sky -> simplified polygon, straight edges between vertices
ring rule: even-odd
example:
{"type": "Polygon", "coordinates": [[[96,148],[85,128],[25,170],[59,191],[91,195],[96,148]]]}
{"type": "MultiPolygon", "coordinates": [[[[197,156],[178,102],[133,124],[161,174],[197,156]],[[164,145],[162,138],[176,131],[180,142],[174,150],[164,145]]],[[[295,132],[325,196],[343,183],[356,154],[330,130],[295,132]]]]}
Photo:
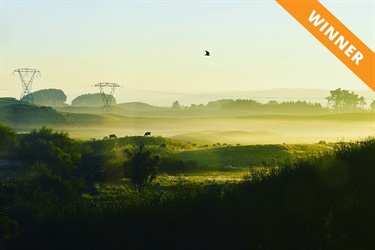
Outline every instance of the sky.
{"type": "MultiPolygon", "coordinates": [[[[264,90],[276,88],[287,88],[371,90],[363,82],[306,30],[275,1],[181,1],[177,0],[171,1],[63,1],[0,0],[1,53],[0,58],[0,96],[20,98],[22,88],[18,76],[11,73],[17,68],[31,68],[40,70],[41,76],[34,80],[32,91],[51,88],[62,89],[68,97],[68,103],[80,94],[100,92],[94,85],[101,82],[114,82],[123,87],[116,89],[115,96],[118,102],[139,101],[164,105],[184,95],[190,95],[193,99],[208,93],[219,92],[264,90]],[[204,57],[205,50],[210,51],[211,57],[204,57]]],[[[375,0],[359,1],[328,1],[319,1],[327,8],[371,49],[375,52],[375,0]]]]}

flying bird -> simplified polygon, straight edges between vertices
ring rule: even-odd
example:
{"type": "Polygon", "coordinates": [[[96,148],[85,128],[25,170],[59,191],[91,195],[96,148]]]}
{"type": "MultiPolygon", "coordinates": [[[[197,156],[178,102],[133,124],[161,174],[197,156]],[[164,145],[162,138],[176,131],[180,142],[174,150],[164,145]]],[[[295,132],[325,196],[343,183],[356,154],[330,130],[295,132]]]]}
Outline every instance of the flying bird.
{"type": "Polygon", "coordinates": [[[210,52],[206,50],[205,51],[205,56],[210,56],[210,52]]]}

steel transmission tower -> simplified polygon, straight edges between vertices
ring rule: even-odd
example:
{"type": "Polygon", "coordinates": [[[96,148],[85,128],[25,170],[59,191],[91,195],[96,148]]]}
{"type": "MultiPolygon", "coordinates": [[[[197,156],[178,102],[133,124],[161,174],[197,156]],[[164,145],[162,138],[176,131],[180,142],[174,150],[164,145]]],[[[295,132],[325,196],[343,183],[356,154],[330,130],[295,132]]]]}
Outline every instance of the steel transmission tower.
{"type": "Polygon", "coordinates": [[[103,112],[107,113],[111,111],[111,99],[115,91],[115,87],[116,88],[121,86],[115,83],[98,83],[94,86],[99,87],[101,95],[103,102],[102,112],[103,112]],[[110,89],[110,94],[107,94],[105,93],[107,89],[110,89]]]}
{"type": "Polygon", "coordinates": [[[21,101],[23,98],[23,101],[34,103],[34,100],[31,92],[31,88],[34,78],[38,76],[41,76],[41,74],[39,70],[26,68],[21,68],[13,71],[13,74],[18,73],[21,81],[22,87],[22,91],[20,99],[21,101]]]}

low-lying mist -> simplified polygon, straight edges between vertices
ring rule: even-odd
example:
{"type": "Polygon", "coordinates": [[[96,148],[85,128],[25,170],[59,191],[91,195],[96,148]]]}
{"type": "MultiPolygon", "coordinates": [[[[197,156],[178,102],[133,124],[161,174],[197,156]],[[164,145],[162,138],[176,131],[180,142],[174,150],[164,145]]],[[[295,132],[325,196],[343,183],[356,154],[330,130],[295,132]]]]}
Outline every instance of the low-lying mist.
{"type": "Polygon", "coordinates": [[[217,143],[238,144],[246,145],[251,144],[307,143],[316,143],[320,141],[334,142],[342,140],[348,141],[368,137],[374,133],[375,124],[372,120],[362,121],[350,119],[329,119],[330,117],[318,116],[320,117],[280,116],[249,117],[213,118],[160,118],[128,117],[112,116],[108,115],[107,120],[102,123],[92,123],[78,124],[71,126],[66,126],[59,128],[70,133],[72,137],[86,139],[93,138],[100,139],[111,134],[115,134],[119,137],[144,135],[145,132],[151,132],[151,136],[158,136],[169,137],[184,141],[201,144],[217,143]]]}

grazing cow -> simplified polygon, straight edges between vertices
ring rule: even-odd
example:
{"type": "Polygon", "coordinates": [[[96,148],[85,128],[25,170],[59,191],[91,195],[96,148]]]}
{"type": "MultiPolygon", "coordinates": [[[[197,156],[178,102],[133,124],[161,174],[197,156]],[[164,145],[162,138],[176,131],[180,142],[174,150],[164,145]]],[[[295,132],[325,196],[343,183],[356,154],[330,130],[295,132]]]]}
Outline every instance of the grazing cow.
{"type": "Polygon", "coordinates": [[[146,136],[151,136],[151,132],[147,132],[143,135],[146,136]]]}
{"type": "Polygon", "coordinates": [[[110,134],[109,137],[111,139],[117,139],[117,136],[114,134],[110,134]]]}

